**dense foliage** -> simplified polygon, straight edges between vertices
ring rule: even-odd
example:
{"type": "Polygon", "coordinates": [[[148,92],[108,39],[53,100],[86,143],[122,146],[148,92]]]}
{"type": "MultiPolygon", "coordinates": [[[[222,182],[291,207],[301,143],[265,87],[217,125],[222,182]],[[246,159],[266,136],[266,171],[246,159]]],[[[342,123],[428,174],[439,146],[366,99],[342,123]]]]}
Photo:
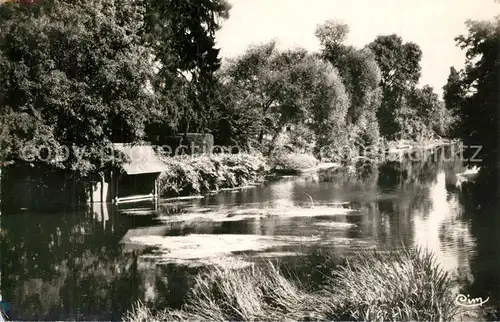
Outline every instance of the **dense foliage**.
{"type": "Polygon", "coordinates": [[[345,45],[344,42],[349,30],[348,26],[342,23],[331,21],[327,21],[322,25],[318,26],[315,33],[322,46],[321,57],[332,64],[338,71],[349,97],[349,103],[347,115],[347,123],[350,129],[353,138],[358,144],[369,145],[374,144],[379,138],[379,128],[376,116],[377,112],[380,107],[382,96],[382,92],[379,85],[381,81],[381,71],[377,63],[375,55],[369,48],[357,49],[351,46],[345,45]]]}
{"type": "MultiPolygon", "coordinates": [[[[53,153],[63,146],[81,148],[84,153],[79,159],[74,153],[60,165],[84,171],[89,169],[98,162],[100,151],[114,141],[133,141],[142,137],[148,109],[154,99],[153,95],[144,89],[144,84],[151,76],[150,50],[142,45],[138,35],[139,26],[138,21],[143,14],[142,8],[131,1],[124,1],[120,4],[106,1],[84,1],[74,4],[64,1],[53,0],[31,5],[7,4],[0,8],[0,99],[2,127],[1,150],[9,154],[4,157],[18,158],[27,144],[48,147],[53,153]]],[[[47,162],[51,163],[59,161],[53,156],[47,162]]]]}
{"type": "Polygon", "coordinates": [[[332,139],[340,137],[346,125],[345,121],[348,104],[348,96],[337,72],[332,66],[302,49],[283,51],[277,50],[275,42],[252,47],[243,55],[229,62],[220,73],[224,88],[230,93],[227,101],[228,106],[224,121],[233,142],[246,146],[252,145],[269,154],[275,149],[280,137],[288,132],[296,134],[300,132],[309,137],[315,136],[322,144],[334,144],[340,142],[332,139]]]}
{"type": "Polygon", "coordinates": [[[382,74],[382,79],[380,83],[383,95],[382,102],[378,112],[378,116],[381,132],[386,137],[390,139],[403,139],[420,140],[438,136],[448,136],[448,129],[451,122],[451,117],[443,104],[435,93],[433,88],[427,85],[422,88],[417,88],[421,73],[420,61],[422,57],[422,52],[418,45],[410,42],[404,43],[401,37],[395,34],[386,36],[378,36],[369,46],[375,55],[382,74]]]}
{"type": "Polygon", "coordinates": [[[230,6],[226,0],[191,0],[187,1],[167,0],[145,0],[145,40],[147,45],[153,49],[157,62],[158,73],[153,83],[153,87],[160,95],[160,105],[148,125],[148,135],[154,135],[179,132],[184,133],[191,131],[205,131],[219,115],[215,108],[218,104],[218,97],[215,90],[218,85],[218,80],[214,77],[214,73],[220,66],[219,49],[215,48],[215,32],[220,29],[222,21],[228,18],[230,6]]]}
{"type": "MultiPolygon", "coordinates": [[[[463,139],[466,146],[482,147],[479,155],[475,156],[475,160],[481,160],[481,168],[480,187],[485,185],[486,190],[490,191],[494,190],[498,193],[499,147],[499,138],[500,104],[499,100],[500,78],[499,74],[500,64],[500,16],[493,21],[471,21],[467,22],[468,30],[468,35],[463,35],[456,38],[457,44],[466,51],[465,69],[459,72],[452,69],[444,90],[447,107],[454,113],[458,121],[455,131],[463,139]]],[[[476,152],[477,148],[466,148],[464,153],[467,158],[471,158],[476,152]]],[[[481,196],[485,195],[482,189],[481,196]]]]}
{"type": "Polygon", "coordinates": [[[204,193],[210,191],[216,191],[223,188],[232,188],[249,184],[253,184],[262,179],[268,169],[265,159],[261,156],[254,154],[223,154],[217,155],[193,157],[189,156],[163,157],[168,166],[168,170],[162,173],[160,177],[160,195],[166,197],[204,193]]]}
{"type": "Polygon", "coordinates": [[[224,142],[259,149],[265,154],[271,154],[275,150],[286,151],[290,153],[311,153],[336,162],[355,158],[356,154],[347,156],[345,152],[354,146],[363,147],[375,146],[382,136],[386,139],[424,140],[436,137],[448,136],[451,119],[451,113],[430,86],[417,87],[420,76],[420,62],[422,55],[420,48],[415,43],[405,43],[398,35],[380,36],[374,42],[360,49],[344,44],[350,28],[346,24],[334,21],[327,21],[317,27],[315,34],[320,42],[322,50],[318,53],[308,53],[305,49],[279,50],[274,42],[251,47],[242,55],[226,63],[219,73],[224,104],[220,107],[224,114],[216,130],[218,137],[224,137],[224,142]]]}
{"type": "Polygon", "coordinates": [[[3,160],[19,160],[25,146],[47,147],[51,154],[35,161],[52,164],[86,173],[102,165],[104,149],[110,148],[110,142],[133,142],[145,139],[149,136],[187,130],[190,124],[203,125],[208,112],[193,116],[188,111],[201,111],[211,105],[203,101],[210,96],[205,93],[214,81],[213,72],[221,65],[215,47],[214,32],[219,28],[218,19],[227,17],[229,8],[226,2],[217,0],[189,1],[82,0],[77,2],[66,0],[45,0],[28,5],[14,1],[0,6],[0,111],[1,133],[0,142],[3,160]],[[57,157],[55,153],[66,147],[70,149],[69,158],[57,157]]]}

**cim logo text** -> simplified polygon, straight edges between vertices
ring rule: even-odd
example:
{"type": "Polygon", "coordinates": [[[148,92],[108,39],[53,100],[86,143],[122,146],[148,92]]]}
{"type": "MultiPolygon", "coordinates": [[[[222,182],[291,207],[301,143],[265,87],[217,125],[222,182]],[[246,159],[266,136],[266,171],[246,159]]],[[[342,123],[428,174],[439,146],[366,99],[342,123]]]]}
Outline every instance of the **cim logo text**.
{"type": "Polygon", "coordinates": [[[484,300],[480,297],[476,298],[470,298],[470,295],[464,296],[466,295],[460,294],[456,297],[455,302],[455,304],[460,306],[467,307],[477,307],[481,306],[487,302],[489,301],[489,297],[484,300]]]}

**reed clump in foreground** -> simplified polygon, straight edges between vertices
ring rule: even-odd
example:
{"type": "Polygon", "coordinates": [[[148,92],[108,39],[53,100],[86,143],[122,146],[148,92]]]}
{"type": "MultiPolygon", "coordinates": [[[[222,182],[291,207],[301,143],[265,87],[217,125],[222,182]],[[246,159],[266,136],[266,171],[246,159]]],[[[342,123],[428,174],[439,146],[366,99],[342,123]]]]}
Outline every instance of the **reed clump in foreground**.
{"type": "Polygon", "coordinates": [[[457,313],[454,299],[452,279],[449,274],[441,269],[430,252],[421,250],[413,251],[405,251],[385,253],[375,252],[359,254],[342,265],[332,269],[319,291],[307,291],[302,282],[290,277],[270,262],[260,268],[228,271],[215,268],[207,274],[196,276],[195,282],[186,303],[181,310],[165,310],[153,313],[141,302],[125,317],[124,321],[223,320],[248,321],[253,320],[349,320],[353,321],[366,320],[453,320],[457,313]]]}

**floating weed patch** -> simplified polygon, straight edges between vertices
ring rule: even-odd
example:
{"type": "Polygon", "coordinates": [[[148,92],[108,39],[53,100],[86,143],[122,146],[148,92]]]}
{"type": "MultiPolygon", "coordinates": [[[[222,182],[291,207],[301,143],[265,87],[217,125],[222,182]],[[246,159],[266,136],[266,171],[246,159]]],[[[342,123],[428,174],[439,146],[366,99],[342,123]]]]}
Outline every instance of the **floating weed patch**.
{"type": "Polygon", "coordinates": [[[329,228],[349,228],[356,227],[357,225],[353,223],[341,222],[317,222],[319,223],[314,223],[315,226],[319,226],[329,228]]]}
{"type": "Polygon", "coordinates": [[[150,247],[154,247],[158,250],[154,254],[142,255],[155,258],[158,263],[173,263],[193,266],[208,265],[213,265],[226,268],[238,268],[250,265],[245,259],[234,257],[233,253],[252,252],[263,252],[270,249],[282,247],[287,247],[320,242],[320,238],[312,237],[280,236],[266,236],[234,234],[223,234],[219,235],[205,234],[191,234],[183,236],[134,236],[129,239],[129,243],[150,247]]]}
{"type": "Polygon", "coordinates": [[[181,222],[202,221],[221,222],[245,220],[246,219],[276,217],[284,218],[313,217],[333,217],[357,214],[354,210],[340,207],[316,205],[312,208],[296,207],[282,207],[280,206],[272,208],[216,208],[212,209],[208,208],[203,208],[203,212],[199,210],[170,215],[161,215],[158,219],[164,222],[181,222]]]}

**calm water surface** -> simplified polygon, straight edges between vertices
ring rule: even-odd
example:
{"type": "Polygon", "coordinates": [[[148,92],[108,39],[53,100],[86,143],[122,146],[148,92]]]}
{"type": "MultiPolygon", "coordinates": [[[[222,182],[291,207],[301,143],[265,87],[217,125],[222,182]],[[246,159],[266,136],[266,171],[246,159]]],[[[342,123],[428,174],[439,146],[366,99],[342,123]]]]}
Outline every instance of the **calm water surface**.
{"type": "Polygon", "coordinates": [[[331,248],[341,256],[373,248],[427,247],[433,250],[443,267],[459,274],[463,292],[474,297],[490,297],[490,303],[498,306],[500,295],[500,243],[498,214],[475,210],[470,200],[455,187],[456,174],[463,171],[461,164],[438,153],[424,161],[389,162],[376,169],[366,168],[363,174],[354,176],[343,173],[324,173],[270,181],[258,187],[224,192],[198,200],[162,201],[158,204],[136,204],[116,209],[110,205],[98,205],[86,211],[51,215],[26,212],[22,214],[1,215],[1,294],[12,306],[13,318],[19,320],[118,320],[139,299],[154,307],[179,306],[188,288],[190,278],[201,266],[218,265],[240,267],[268,256],[286,261],[319,247],[331,248]]]}

